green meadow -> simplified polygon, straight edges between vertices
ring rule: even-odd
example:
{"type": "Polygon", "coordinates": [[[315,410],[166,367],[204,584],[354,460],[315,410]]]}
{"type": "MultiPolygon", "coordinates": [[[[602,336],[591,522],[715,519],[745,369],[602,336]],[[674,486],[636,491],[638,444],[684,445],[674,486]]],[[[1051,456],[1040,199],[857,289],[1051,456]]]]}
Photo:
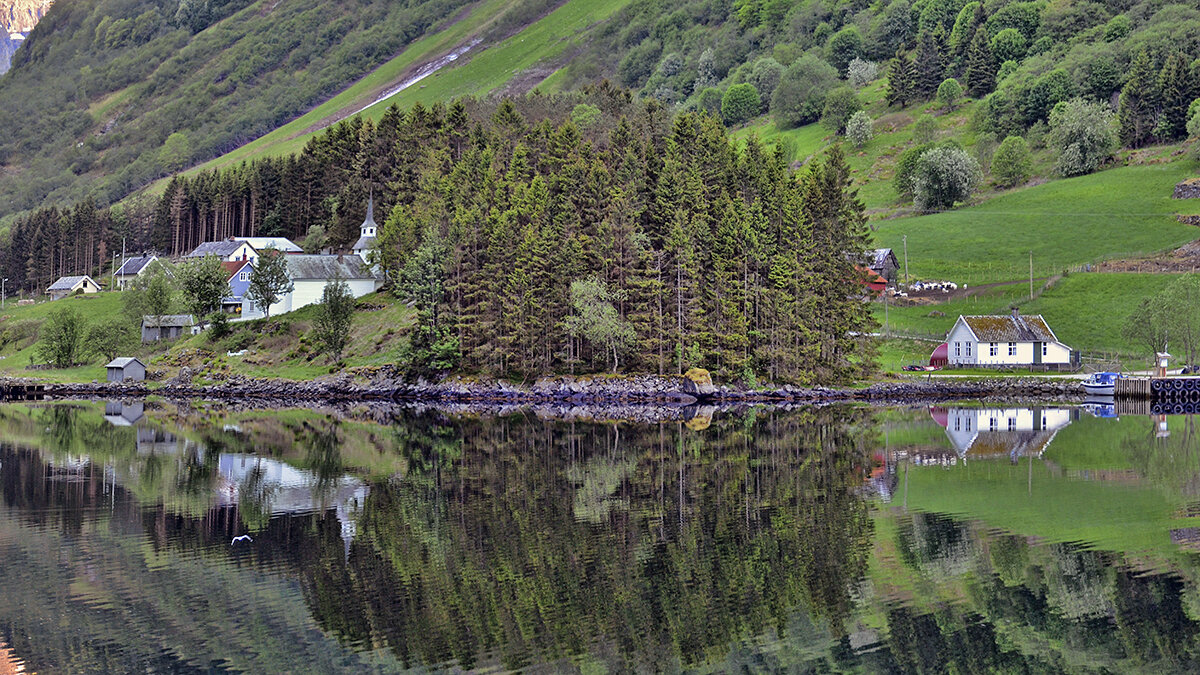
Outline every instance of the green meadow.
{"type": "Polygon", "coordinates": [[[935,214],[877,222],[874,239],[877,246],[893,248],[901,259],[906,245],[909,270],[914,279],[941,279],[963,283],[982,283],[1020,279],[1029,275],[1031,251],[1035,276],[1048,276],[1069,268],[1105,260],[1152,254],[1170,250],[1197,238],[1197,229],[1174,220],[1180,203],[1170,198],[1175,184],[1196,172],[1195,162],[1181,161],[1173,163],[1123,167],[1075,178],[1059,180],[1001,195],[976,206],[935,214]]]}
{"type": "MultiPolygon", "coordinates": [[[[886,310],[886,328],[888,333],[926,337],[942,337],[950,330],[959,315],[1007,314],[1014,304],[1025,314],[1042,314],[1059,339],[1073,348],[1086,351],[1115,352],[1139,358],[1145,357],[1141,346],[1126,339],[1121,333],[1127,318],[1145,298],[1161,291],[1172,279],[1174,275],[1143,273],[1081,273],[1064,276],[1034,300],[1029,302],[1029,285],[1022,283],[986,288],[978,295],[939,304],[901,307],[889,305],[886,310]]],[[[882,327],[885,323],[885,310],[882,302],[873,304],[874,314],[882,327]]],[[[1040,281],[1035,284],[1035,292],[1043,287],[1040,281]]]]}

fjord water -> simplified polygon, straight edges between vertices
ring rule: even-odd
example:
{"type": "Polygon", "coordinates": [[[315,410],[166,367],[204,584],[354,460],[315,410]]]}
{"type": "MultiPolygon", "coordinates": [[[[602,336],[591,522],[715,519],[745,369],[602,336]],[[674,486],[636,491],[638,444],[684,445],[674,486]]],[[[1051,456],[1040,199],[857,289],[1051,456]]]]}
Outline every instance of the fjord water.
{"type": "Polygon", "coordinates": [[[414,669],[548,672],[997,671],[1196,671],[1200,641],[1200,447],[1193,417],[1114,416],[1104,407],[975,405],[688,411],[685,419],[657,423],[541,419],[533,411],[488,415],[366,407],[339,411],[247,410],[162,404],[63,402],[0,405],[0,672],[388,672],[414,669]]]}

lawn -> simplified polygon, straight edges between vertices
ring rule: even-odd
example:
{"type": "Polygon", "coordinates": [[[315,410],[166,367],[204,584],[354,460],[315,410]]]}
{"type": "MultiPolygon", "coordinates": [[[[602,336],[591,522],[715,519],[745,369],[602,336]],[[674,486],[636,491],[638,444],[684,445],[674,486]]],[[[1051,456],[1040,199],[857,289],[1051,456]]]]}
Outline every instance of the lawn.
{"type": "Polygon", "coordinates": [[[1175,184],[1196,171],[1195,162],[1181,161],[1169,164],[1124,167],[1075,178],[1056,181],[999,196],[980,205],[937,214],[878,222],[875,234],[876,246],[893,248],[902,260],[906,237],[908,265],[912,278],[941,279],[973,284],[1025,278],[1029,273],[1031,251],[1035,276],[1046,276],[1083,264],[1166,251],[1193,240],[1200,234],[1194,227],[1178,223],[1173,217],[1180,203],[1170,198],[1175,184]]]}
{"type": "Polygon", "coordinates": [[[104,358],[93,354],[87,355],[88,365],[62,370],[27,370],[28,366],[42,361],[36,356],[36,342],[39,326],[52,312],[68,308],[77,311],[88,325],[120,314],[122,309],[122,294],[118,292],[99,292],[101,293],[72,296],[53,302],[43,300],[32,305],[19,306],[11,298],[0,312],[0,374],[21,377],[33,377],[56,382],[73,382],[105,379],[104,358]]]}
{"type": "MultiPolygon", "coordinates": [[[[1124,273],[1116,274],[1082,273],[1065,276],[1030,303],[1028,299],[1028,286],[1022,283],[989,288],[978,296],[934,305],[899,307],[892,305],[887,308],[887,332],[924,337],[945,336],[959,315],[1007,314],[1015,303],[1023,314],[1042,314],[1059,339],[1073,348],[1087,352],[1113,352],[1140,360],[1144,349],[1120,335],[1127,318],[1143,299],[1158,292],[1170,282],[1174,275],[1124,273]]],[[[891,371],[898,356],[886,348],[881,350],[881,367],[891,371]]],[[[884,326],[884,306],[877,302],[872,308],[880,325],[884,326]]],[[[901,344],[907,341],[885,341],[901,344]]]]}

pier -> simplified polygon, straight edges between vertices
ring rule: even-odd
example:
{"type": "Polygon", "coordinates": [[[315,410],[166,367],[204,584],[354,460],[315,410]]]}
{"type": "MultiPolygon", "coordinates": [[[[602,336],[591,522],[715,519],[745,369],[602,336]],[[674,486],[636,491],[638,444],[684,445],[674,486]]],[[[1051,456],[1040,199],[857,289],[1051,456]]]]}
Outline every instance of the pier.
{"type": "Polygon", "coordinates": [[[1200,377],[1192,376],[1177,376],[1175,377],[1134,377],[1117,379],[1114,384],[1114,397],[1120,399],[1135,399],[1159,402],[1200,404],[1200,377]]]}

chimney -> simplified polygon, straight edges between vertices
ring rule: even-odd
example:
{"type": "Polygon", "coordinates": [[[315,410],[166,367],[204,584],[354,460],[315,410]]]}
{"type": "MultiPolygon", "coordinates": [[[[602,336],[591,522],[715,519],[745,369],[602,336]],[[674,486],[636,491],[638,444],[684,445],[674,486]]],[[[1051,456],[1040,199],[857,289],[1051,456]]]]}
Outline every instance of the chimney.
{"type": "Polygon", "coordinates": [[[1011,309],[1011,314],[1013,318],[1019,318],[1019,308],[1016,306],[1012,306],[1011,309]]]}

